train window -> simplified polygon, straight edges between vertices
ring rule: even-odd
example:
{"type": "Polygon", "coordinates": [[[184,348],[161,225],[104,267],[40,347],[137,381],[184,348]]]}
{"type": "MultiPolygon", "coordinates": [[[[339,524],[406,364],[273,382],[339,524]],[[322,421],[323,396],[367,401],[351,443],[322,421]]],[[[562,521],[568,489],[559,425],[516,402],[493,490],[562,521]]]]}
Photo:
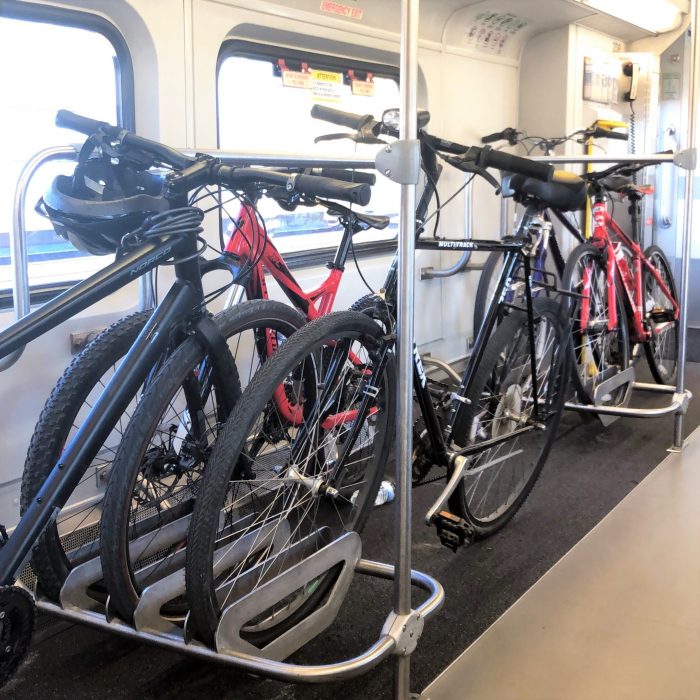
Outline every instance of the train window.
{"type": "MultiPolygon", "coordinates": [[[[125,87],[118,57],[124,55],[102,31],[72,24],[72,20],[83,13],[64,13],[53,8],[42,8],[47,12],[42,18],[15,16],[0,17],[0,89],[0,150],[3,156],[0,172],[0,197],[5,204],[0,209],[0,299],[9,301],[7,293],[12,281],[9,244],[16,184],[24,164],[39,150],[51,146],[83,142],[84,135],[54,127],[54,118],[57,111],[64,108],[112,123],[124,121],[119,97],[125,87]]],[[[38,290],[59,290],[67,284],[84,278],[109,262],[111,257],[95,257],[77,250],[55,234],[49,221],[33,211],[32,206],[46,189],[53,177],[62,172],[71,173],[73,165],[68,162],[52,162],[42,166],[35,175],[27,195],[26,226],[30,281],[33,294],[38,290]]]]}
{"type": "MultiPolygon", "coordinates": [[[[281,59],[277,57],[232,53],[221,59],[218,75],[218,132],[220,149],[231,150],[260,151],[264,153],[342,155],[373,158],[379,145],[357,144],[348,139],[314,143],[316,136],[349,130],[310,118],[311,107],[317,103],[355,113],[380,115],[385,109],[399,105],[399,91],[396,76],[380,75],[348,65],[316,64],[312,56],[305,59],[281,59]]],[[[337,219],[322,208],[299,207],[293,212],[282,211],[276,203],[262,199],[259,206],[269,232],[281,252],[307,251],[336,246],[342,233],[337,219]]],[[[395,239],[398,221],[398,186],[378,175],[371,202],[363,211],[391,216],[391,224],[382,231],[372,230],[356,235],[354,244],[395,239]]],[[[229,230],[232,222],[224,220],[229,230]]]]}

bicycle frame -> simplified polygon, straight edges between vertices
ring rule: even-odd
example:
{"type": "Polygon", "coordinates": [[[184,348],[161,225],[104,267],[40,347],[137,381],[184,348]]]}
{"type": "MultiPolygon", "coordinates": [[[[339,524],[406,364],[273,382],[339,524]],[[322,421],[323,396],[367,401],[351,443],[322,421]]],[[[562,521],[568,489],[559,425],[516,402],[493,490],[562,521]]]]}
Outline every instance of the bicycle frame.
{"type": "MultiPolygon", "coordinates": [[[[242,204],[234,230],[225,247],[225,252],[236,256],[244,263],[255,263],[247,279],[242,281],[247,299],[268,299],[269,294],[265,277],[266,270],[276,280],[291,303],[310,320],[326,315],[332,311],[354,231],[352,222],[348,220],[334,258],[328,265],[330,272],[320,286],[307,292],[302,289],[287,266],[283,258],[267,234],[253,205],[247,202],[242,204]]],[[[303,419],[299,407],[292,405],[286,395],[282,386],[276,391],[276,405],[282,417],[293,425],[299,425],[303,419]]],[[[275,333],[268,329],[265,333],[265,351],[269,356],[277,349],[277,338],[275,333]]],[[[339,424],[353,420],[357,410],[326,419],[324,428],[329,427],[331,422],[339,424]]]]}
{"type": "MultiPolygon", "coordinates": [[[[618,315],[616,299],[618,274],[625,292],[630,311],[629,318],[631,323],[630,336],[633,342],[639,343],[650,341],[651,331],[644,327],[644,300],[642,286],[642,268],[646,268],[652,275],[658,284],[662,292],[672,304],[675,322],[679,317],[680,309],[672,294],[656,270],[645,258],[641,247],[638,242],[625,233],[613,219],[607,209],[604,198],[600,197],[594,204],[592,208],[594,225],[592,244],[606,250],[608,310],[608,330],[612,331],[617,327],[618,315]],[[628,263],[622,251],[623,244],[632,251],[632,268],[628,263]],[[612,242],[610,231],[618,240],[616,245],[612,242]]],[[[589,302],[585,290],[590,289],[590,281],[584,277],[584,295],[581,311],[581,324],[588,323],[589,302]]]]}
{"type": "Polygon", "coordinates": [[[161,356],[172,342],[184,318],[194,321],[193,328],[206,347],[215,376],[229,388],[236,375],[233,361],[215,323],[200,311],[203,301],[200,264],[197,255],[197,242],[194,235],[184,240],[160,239],[145,244],[135,251],[123,256],[94,275],[65,292],[0,333],[0,356],[8,354],[18,347],[29,342],[94,303],[173,257],[190,258],[175,265],[177,279],[144,327],[134,344],[94,405],[86,418],[17,525],[13,533],[0,549],[0,585],[11,585],[31,553],[31,547],[42,532],[65,504],[81,478],[84,464],[90,464],[134,395],[161,356]]]}
{"type": "Polygon", "coordinates": [[[245,283],[246,296],[250,299],[268,299],[269,295],[265,278],[266,271],[275,279],[293,305],[306,315],[309,320],[328,313],[332,310],[342,275],[352,233],[351,227],[347,227],[337,251],[335,260],[329,264],[330,274],[318,288],[306,292],[299,285],[262,225],[255,209],[251,204],[243,203],[235,229],[226,245],[225,252],[235,255],[246,261],[255,261],[254,267],[245,283]]]}

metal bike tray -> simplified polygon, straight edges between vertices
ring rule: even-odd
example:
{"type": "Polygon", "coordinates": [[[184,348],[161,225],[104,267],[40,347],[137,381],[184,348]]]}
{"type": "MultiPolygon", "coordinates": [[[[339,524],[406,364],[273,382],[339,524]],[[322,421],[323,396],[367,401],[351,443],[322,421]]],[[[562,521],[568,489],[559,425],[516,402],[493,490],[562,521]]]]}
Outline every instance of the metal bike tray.
{"type": "MultiPolygon", "coordinates": [[[[631,397],[633,384],[635,380],[635,368],[631,366],[621,372],[618,372],[613,376],[603,381],[595,388],[593,402],[594,406],[605,406],[605,399],[612,392],[623,386],[627,385],[621,402],[616,406],[621,407],[628,407],[631,397]]],[[[619,418],[619,416],[599,413],[598,417],[605,428],[619,418]]]]}
{"type": "MultiPolygon", "coordinates": [[[[144,589],[134,614],[134,626],[138,630],[174,635],[182,639],[183,633],[182,626],[161,614],[162,607],[168,602],[184,594],[186,590],[184,562],[185,549],[170,555],[172,559],[182,563],[173,571],[174,566],[167,566],[169,573],[144,589]]],[[[254,530],[247,532],[232,544],[226,544],[216,550],[214,556],[218,557],[215,572],[232,565],[251,554],[267,548],[272,552],[281,551],[290,534],[289,521],[278,519],[273,521],[269,521],[254,530]]],[[[248,525],[249,518],[244,518],[232,526],[248,525]]]]}
{"type": "Polygon", "coordinates": [[[216,633],[216,648],[221,653],[245,653],[279,661],[285,659],[323,631],[333,622],[344,599],[353,577],[353,573],[361,555],[361,541],[358,533],[350,532],[300,561],[233,603],[223,611],[216,633]],[[325,602],[306,618],[261,649],[241,638],[241,629],[249,621],[317,577],[329,571],[339,564],[344,564],[325,602]]]}
{"type": "MultiPolygon", "coordinates": [[[[75,609],[99,610],[102,606],[87,594],[87,589],[102,579],[101,558],[98,556],[72,569],[63,585],[60,594],[60,603],[63,608],[75,609]]],[[[155,533],[148,533],[131,542],[129,546],[130,556],[134,561],[149,553],[176,543],[186,538],[191,516],[189,514],[164,526],[155,533]]]]}

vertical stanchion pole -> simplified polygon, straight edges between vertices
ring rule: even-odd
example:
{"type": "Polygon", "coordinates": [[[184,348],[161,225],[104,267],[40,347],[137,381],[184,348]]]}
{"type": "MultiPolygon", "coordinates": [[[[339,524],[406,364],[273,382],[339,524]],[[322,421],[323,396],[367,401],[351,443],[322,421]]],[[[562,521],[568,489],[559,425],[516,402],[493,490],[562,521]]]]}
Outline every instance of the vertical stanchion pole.
{"type": "MultiPolygon", "coordinates": [[[[694,170],[686,170],[685,211],[681,253],[680,308],[680,324],[677,376],[677,393],[682,394],[685,390],[685,373],[687,334],[687,314],[692,225],[693,220],[694,170]]],[[[700,68],[698,64],[700,59],[699,40],[700,29],[698,0],[691,0],[691,44],[688,116],[688,138],[685,148],[696,148],[696,125],[697,115],[696,100],[698,96],[697,81],[700,74],[700,68]]],[[[675,415],[673,449],[678,450],[682,448],[683,440],[683,413],[680,411],[675,415]]]]}
{"type": "MultiPolygon", "coordinates": [[[[398,361],[396,463],[398,506],[395,527],[396,556],[395,601],[394,607],[396,615],[408,615],[411,610],[411,501],[412,413],[412,356],[414,332],[415,218],[416,184],[401,184],[398,255],[397,351],[398,361]]],[[[401,10],[400,89],[401,97],[400,140],[417,139],[417,60],[419,0],[402,0],[401,10]]],[[[396,700],[408,700],[410,693],[410,656],[398,654],[395,661],[394,692],[396,700]]]]}

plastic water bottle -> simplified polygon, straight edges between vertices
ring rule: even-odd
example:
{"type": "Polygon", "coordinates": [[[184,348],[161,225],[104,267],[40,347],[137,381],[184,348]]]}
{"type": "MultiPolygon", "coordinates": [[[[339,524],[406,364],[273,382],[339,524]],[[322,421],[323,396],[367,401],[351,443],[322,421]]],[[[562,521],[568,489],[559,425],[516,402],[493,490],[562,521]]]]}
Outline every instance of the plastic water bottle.
{"type": "MultiPolygon", "coordinates": [[[[395,496],[395,486],[390,480],[383,480],[378,491],[374,504],[375,507],[393,501],[395,496]]],[[[355,505],[359,492],[359,489],[352,494],[350,499],[351,503],[355,505]]]]}

